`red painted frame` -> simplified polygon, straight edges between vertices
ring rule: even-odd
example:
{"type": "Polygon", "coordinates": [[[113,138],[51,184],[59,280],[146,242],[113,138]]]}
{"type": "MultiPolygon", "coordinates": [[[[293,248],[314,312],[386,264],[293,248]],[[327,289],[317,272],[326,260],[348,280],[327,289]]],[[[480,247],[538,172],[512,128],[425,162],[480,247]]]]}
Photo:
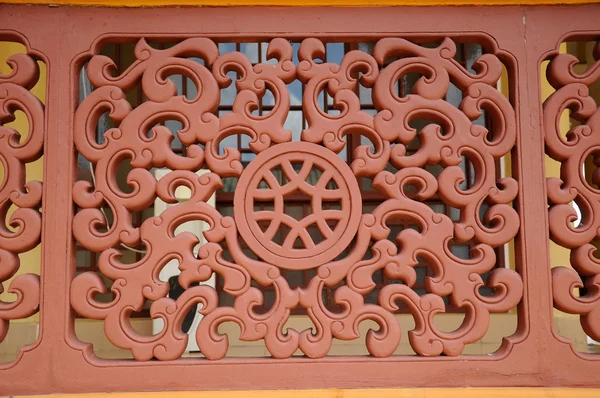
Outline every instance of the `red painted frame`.
{"type": "Polygon", "coordinates": [[[561,41],[600,35],[600,5],[527,7],[342,8],[200,8],[110,9],[0,5],[0,36],[26,43],[30,52],[38,55],[48,66],[46,113],[48,127],[45,144],[43,250],[40,337],[36,343],[23,349],[16,362],[1,366],[0,393],[21,394],[106,391],[205,390],[397,387],[525,386],[599,386],[600,357],[579,353],[553,330],[551,279],[549,261],[546,188],[544,181],[544,143],[542,129],[540,62],[557,52],[561,41]],[[197,36],[235,38],[302,37],[377,38],[386,36],[419,37],[458,35],[468,39],[487,35],[500,56],[511,63],[511,103],[516,104],[520,129],[513,159],[513,174],[519,181],[518,207],[522,228],[516,239],[516,264],[525,284],[524,298],[518,308],[519,328],[514,335],[506,339],[498,353],[490,356],[368,358],[364,357],[328,357],[318,360],[295,358],[282,361],[270,359],[226,359],[215,363],[185,359],[174,362],[138,362],[123,360],[101,360],[94,356],[91,347],[78,341],[74,332],[73,312],[70,308],[68,286],[75,273],[75,247],[71,232],[73,212],[71,192],[76,169],[72,135],[73,118],[76,102],[76,72],[84,60],[97,50],[107,35],[188,37],[197,36]]]}

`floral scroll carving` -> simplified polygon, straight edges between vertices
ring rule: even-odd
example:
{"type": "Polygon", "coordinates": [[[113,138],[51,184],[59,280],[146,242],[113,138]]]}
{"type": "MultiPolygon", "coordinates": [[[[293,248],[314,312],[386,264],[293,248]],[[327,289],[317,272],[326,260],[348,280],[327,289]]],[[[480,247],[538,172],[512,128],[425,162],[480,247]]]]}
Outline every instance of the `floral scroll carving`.
{"type": "Polygon", "coordinates": [[[600,262],[598,249],[600,242],[600,143],[600,111],[597,104],[590,94],[589,86],[600,80],[600,45],[596,43],[594,55],[596,62],[583,74],[575,73],[574,66],[580,62],[573,55],[560,54],[553,58],[547,68],[547,79],[556,90],[544,103],[544,122],[546,153],[554,159],[561,162],[560,177],[547,178],[550,236],[553,241],[570,250],[570,263],[572,268],[561,266],[552,269],[553,296],[555,307],[564,312],[580,315],[580,322],[586,334],[596,340],[600,340],[600,292],[598,285],[600,278],[600,262]],[[565,136],[561,135],[560,120],[565,110],[571,110],[571,118],[578,122],[565,136]],[[580,224],[574,225],[578,218],[573,202],[581,212],[580,224]],[[580,296],[576,289],[586,288],[588,292],[580,296]]]}
{"type": "MultiPolygon", "coordinates": [[[[40,158],[42,154],[45,122],[43,105],[30,91],[39,79],[39,66],[32,56],[25,54],[14,54],[7,61],[12,70],[10,74],[0,75],[0,162],[2,166],[0,177],[0,291],[5,291],[2,283],[14,276],[20,268],[19,254],[30,250],[39,244],[41,235],[41,217],[42,183],[38,181],[27,181],[25,165],[40,158]],[[15,118],[16,111],[22,111],[28,121],[28,131],[18,131],[8,126],[15,118]]],[[[39,276],[32,274],[23,274],[15,277],[8,287],[8,292],[15,294],[17,298],[12,302],[0,302],[0,343],[8,332],[10,320],[26,318],[38,312],[40,291],[39,276]]]]}
{"type": "Polygon", "coordinates": [[[114,345],[131,351],[137,360],[173,360],[182,356],[189,336],[181,331],[182,320],[192,306],[200,303],[202,316],[195,338],[206,359],[223,359],[229,347],[228,337],[217,330],[224,321],[239,324],[242,341],[263,340],[274,358],[289,358],[299,349],[308,357],[321,358],[329,352],[333,339],[359,339],[358,324],[371,320],[380,328],[368,332],[365,345],[373,357],[391,356],[400,343],[401,326],[394,314],[400,301],[409,307],[417,326],[409,333],[410,343],[419,356],[460,355],[465,345],[481,339],[489,327],[490,313],[507,311],[518,304],[524,291],[520,275],[507,268],[492,269],[497,262],[494,249],[512,240],[519,230],[520,218],[511,204],[518,192],[517,180],[507,177],[498,179],[496,161],[511,151],[516,141],[516,120],[513,106],[495,87],[503,69],[500,61],[493,53],[480,56],[473,74],[453,60],[457,45],[447,38],[436,48],[426,48],[398,38],[381,39],[371,55],[360,51],[347,52],[340,64],[324,62],[325,45],[315,38],[304,39],[298,51],[299,64],[294,65],[292,47],[284,38],[271,40],[267,54],[277,62],[253,64],[239,51],[220,55],[216,44],[207,38],[193,38],[161,51],[140,40],[135,47],[136,61],[122,74],[114,77],[112,60],[101,55],[92,56],[86,72],[95,89],[81,104],[75,113],[75,148],[94,165],[95,184],[78,180],[73,187],[73,199],[80,208],[73,221],[73,235],[83,246],[99,253],[99,271],[113,282],[114,301],[106,304],[95,300],[94,295],[107,289],[99,275],[89,271],[74,278],[71,288],[71,304],[80,316],[104,320],[107,337],[114,345]],[[297,79],[304,83],[302,108],[309,123],[297,143],[283,125],[291,107],[287,85],[297,79]],[[176,204],[175,190],[181,185],[191,189],[191,198],[134,227],[131,212],[143,210],[157,198],[176,204]],[[206,201],[223,186],[224,177],[238,177],[233,218],[221,214],[206,201]],[[154,336],[139,335],[130,324],[132,313],[141,311],[146,300],[152,300],[151,317],[163,319],[164,329],[154,336]],[[446,309],[443,296],[466,313],[463,324],[452,333],[437,329],[433,317],[446,309]],[[298,191],[310,197],[313,213],[299,221],[284,213],[283,204],[288,194],[298,191]],[[158,280],[159,271],[172,259],[179,262],[179,283],[187,290],[175,300],[167,297],[169,283],[158,280]],[[386,199],[373,212],[364,212],[357,177],[369,178],[386,199]],[[227,136],[250,135],[250,148],[257,156],[244,168],[237,148],[218,149],[227,136]],[[192,253],[200,238],[190,233],[174,234],[178,225],[199,219],[209,224],[197,257],[192,253]],[[221,89],[233,84],[238,88],[231,114],[215,117],[221,89]],[[380,270],[401,283],[387,285],[380,291],[377,304],[365,303],[365,295],[374,290],[373,274],[380,270]],[[316,273],[305,287],[291,288],[281,270],[316,269],[316,273]],[[350,165],[335,155],[343,150],[347,135],[365,136],[373,145],[358,145],[350,165]],[[208,280],[214,272],[222,276],[224,291],[235,298],[233,307],[221,306],[215,288],[196,283],[208,280]],[[293,309],[303,307],[314,326],[313,331],[284,328],[293,309]],[[421,297],[413,290],[419,258],[425,258],[433,270],[425,281],[428,293],[421,297]],[[188,150],[186,157],[171,150],[172,132],[156,123],[177,119],[183,126],[177,135],[188,150]],[[192,100],[178,94],[168,75],[183,75],[195,83],[198,93],[192,100]],[[461,212],[457,222],[422,203],[435,195],[461,212]],[[392,90],[396,82],[409,72],[423,75],[410,94],[401,97],[392,90]],[[419,228],[403,230],[392,243],[387,221],[396,217],[410,218],[419,228]],[[133,264],[121,263],[120,245],[145,246],[145,256],[133,264]],[[123,192],[115,182],[116,168],[127,158],[133,168],[127,178],[132,192],[123,192]],[[469,260],[457,258],[448,247],[450,240],[476,242],[469,260]],[[275,287],[276,302],[265,314],[254,310],[265,301],[261,291],[251,283],[275,287]],[[376,116],[362,111],[357,86],[371,87],[376,116]],[[106,111],[117,125],[106,132],[101,143],[96,140],[96,121],[106,111]],[[147,101],[133,109],[124,94],[140,81],[147,101]],[[459,165],[464,156],[474,165],[474,185],[466,191],[459,186],[466,177],[459,165]],[[263,117],[252,114],[267,90],[273,93],[275,107],[263,117]],[[340,114],[327,114],[318,105],[319,93],[326,90],[340,114]],[[444,100],[451,81],[465,97],[458,108],[444,100]],[[330,311],[321,300],[325,289],[334,289],[339,312],[330,311]],[[271,239],[281,223],[291,230],[281,245],[271,239]],[[162,166],[173,170],[157,182],[149,169],[162,166]],[[433,121],[419,132],[408,126],[417,117],[433,121]],[[484,111],[493,121],[491,130],[474,123],[484,111]],[[324,239],[314,243],[306,228],[315,224],[324,239]],[[107,225],[99,207],[109,206],[113,215],[111,226],[107,225]],[[273,210],[256,211],[256,201],[273,201],[273,210]],[[436,164],[446,169],[436,178],[423,167],[436,164]],[[410,156],[406,148],[418,135],[422,146],[410,156]],[[307,175],[315,167],[322,172],[317,182],[308,182],[307,175]],[[339,202],[339,210],[323,209],[322,201],[339,202]],[[258,259],[247,257],[239,241],[243,240],[258,259]],[[487,284],[495,293],[486,297],[478,291],[487,284]],[[222,242],[229,248],[233,261],[224,259],[222,242]],[[273,176],[275,167],[283,171],[284,184],[273,176]],[[239,77],[234,83],[226,74],[233,70],[239,77]],[[296,238],[303,242],[303,250],[292,246],[296,238]],[[211,171],[199,177],[195,172],[203,167],[211,171]],[[395,174],[385,170],[388,163],[398,170],[395,174]],[[202,58],[203,64],[192,61],[190,57],[202,58]],[[270,223],[263,231],[258,222],[270,223]],[[481,276],[490,271],[486,284],[481,276]]]}

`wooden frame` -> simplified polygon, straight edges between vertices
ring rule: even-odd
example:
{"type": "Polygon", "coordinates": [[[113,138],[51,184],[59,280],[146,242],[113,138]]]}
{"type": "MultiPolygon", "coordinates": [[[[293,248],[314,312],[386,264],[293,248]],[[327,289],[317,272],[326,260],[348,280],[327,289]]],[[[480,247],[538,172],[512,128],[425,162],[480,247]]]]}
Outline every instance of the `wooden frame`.
{"type": "Polygon", "coordinates": [[[1,367],[0,391],[21,394],[68,392],[213,389],[275,389],[446,386],[599,386],[598,374],[600,363],[596,356],[576,353],[572,346],[553,331],[551,283],[548,248],[548,232],[539,70],[541,61],[558,52],[558,46],[567,36],[584,37],[600,34],[598,5],[570,7],[472,7],[340,9],[307,8],[299,9],[261,8],[138,9],[134,10],[28,7],[2,5],[0,36],[22,42],[48,66],[44,185],[44,203],[42,283],[40,314],[40,339],[24,349],[16,362],[1,367]],[[103,360],[95,358],[90,347],[76,340],[73,328],[73,313],[70,309],[68,286],[74,275],[74,244],[71,231],[73,209],[71,197],[75,163],[72,139],[76,92],[76,72],[107,37],[157,36],[180,37],[203,36],[224,38],[313,37],[338,37],[345,40],[393,36],[426,37],[452,34],[464,37],[486,37],[499,55],[512,64],[508,72],[512,81],[510,102],[516,106],[519,129],[513,160],[513,174],[519,181],[518,207],[522,228],[516,239],[516,267],[524,282],[524,297],[518,308],[519,327],[495,355],[480,357],[393,357],[382,359],[352,357],[319,359],[293,358],[283,361],[268,359],[228,359],[215,363],[185,359],[172,362],[141,363],[123,360],[103,360]]]}

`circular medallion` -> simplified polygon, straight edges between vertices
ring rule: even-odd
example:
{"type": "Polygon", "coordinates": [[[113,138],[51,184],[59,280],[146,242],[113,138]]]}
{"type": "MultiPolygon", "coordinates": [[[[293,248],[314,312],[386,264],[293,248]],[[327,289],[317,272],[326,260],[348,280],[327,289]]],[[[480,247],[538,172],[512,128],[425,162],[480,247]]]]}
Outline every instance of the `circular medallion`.
{"type": "Polygon", "coordinates": [[[347,164],[333,152],[316,144],[304,142],[289,142],[276,145],[258,154],[245,169],[239,179],[234,196],[234,216],[239,233],[251,250],[265,261],[282,268],[294,270],[302,270],[317,267],[334,259],[350,244],[357,231],[362,213],[361,193],[356,178],[347,164]]]}

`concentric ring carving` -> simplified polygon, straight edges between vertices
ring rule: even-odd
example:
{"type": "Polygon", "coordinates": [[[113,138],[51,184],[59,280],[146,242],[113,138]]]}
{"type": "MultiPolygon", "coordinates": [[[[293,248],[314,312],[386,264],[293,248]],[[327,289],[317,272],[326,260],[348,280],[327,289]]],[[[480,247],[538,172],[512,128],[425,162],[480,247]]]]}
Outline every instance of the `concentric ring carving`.
{"type": "Polygon", "coordinates": [[[259,257],[281,268],[298,269],[313,268],[326,263],[340,254],[351,242],[357,232],[362,212],[361,193],[354,175],[346,163],[326,149],[318,145],[303,142],[281,144],[262,152],[243,172],[237,185],[235,201],[235,219],[241,236],[259,257]],[[301,191],[310,196],[313,213],[299,221],[284,213],[285,196],[297,190],[301,191]],[[282,223],[287,225],[290,230],[281,246],[273,241],[274,235],[282,223]],[[275,208],[254,213],[255,203],[259,200],[272,200],[275,208]],[[325,238],[322,242],[315,243],[306,228],[315,224],[325,238]],[[315,185],[309,184],[306,180],[315,166],[324,171],[315,185]],[[282,187],[271,170],[280,166],[289,182],[282,187]],[[340,210],[322,210],[323,199],[340,203],[340,210]],[[267,221],[271,223],[265,232],[261,231],[257,221],[267,221]],[[304,248],[299,250],[292,247],[297,238],[302,240],[304,248]],[[292,162],[300,162],[301,168],[297,173],[292,166],[292,162]],[[327,220],[340,221],[333,229],[328,225],[327,220]],[[264,180],[269,189],[260,189],[259,185],[264,180]],[[335,184],[335,189],[326,189],[331,182],[335,184]]]}
{"type": "Polygon", "coordinates": [[[496,161],[510,152],[515,144],[517,131],[514,107],[496,88],[503,67],[497,56],[488,53],[477,59],[474,75],[453,60],[456,44],[448,37],[436,48],[426,48],[397,37],[378,40],[372,55],[356,50],[346,54],[340,64],[324,62],[325,45],[316,38],[305,39],[300,46],[298,67],[292,61],[292,46],[285,39],[273,39],[267,52],[277,63],[253,65],[241,52],[220,55],[214,42],[205,38],[192,38],[164,50],[153,49],[142,38],[135,47],[136,62],[119,76],[112,76],[113,62],[100,54],[91,59],[86,72],[95,89],[76,110],[74,132],[77,151],[94,164],[96,184],[78,180],[73,187],[73,199],[80,208],[73,221],[73,236],[86,248],[100,253],[99,270],[113,281],[114,300],[108,304],[96,301],[93,295],[106,289],[99,275],[89,272],[75,277],[70,290],[72,307],[82,316],[104,320],[107,337],[116,346],[131,350],[136,360],[173,360],[183,355],[188,337],[181,329],[182,319],[192,306],[200,302],[203,316],[194,338],[207,359],[222,359],[228,351],[228,337],[217,332],[223,322],[238,323],[243,341],[263,340],[274,358],[289,358],[298,348],[311,359],[326,356],[334,339],[359,339],[358,324],[369,319],[380,327],[367,333],[365,346],[374,357],[391,356],[399,345],[401,326],[394,314],[400,301],[409,307],[417,327],[409,333],[410,344],[420,356],[460,355],[465,345],[481,339],[489,327],[490,313],[508,311],[520,301],[524,289],[519,274],[507,268],[492,269],[497,261],[494,249],[512,240],[521,226],[519,216],[511,204],[518,192],[517,181],[509,177],[498,179],[496,161]],[[297,79],[304,83],[302,107],[309,124],[297,143],[283,126],[291,107],[287,84],[297,79]],[[287,190],[297,189],[312,198],[314,218],[287,221],[278,205],[287,190]],[[132,226],[131,212],[147,208],[156,198],[176,204],[175,189],[184,185],[192,191],[191,198],[144,222],[139,228],[132,226]],[[223,177],[240,177],[235,196],[235,217],[224,216],[205,202],[223,185],[223,177]],[[272,231],[260,229],[256,223],[260,218],[288,223],[305,246],[301,251],[269,241],[272,231]],[[129,324],[132,313],[140,311],[147,300],[152,300],[151,316],[164,319],[163,331],[150,337],[138,334],[129,324]],[[436,328],[434,316],[445,311],[443,296],[466,313],[462,326],[447,333],[436,328]],[[160,269],[173,258],[179,262],[179,283],[187,289],[177,300],[167,298],[168,284],[157,279],[160,269]],[[386,198],[373,212],[364,212],[355,177],[367,177],[386,198]],[[251,136],[250,149],[258,156],[244,169],[239,150],[228,148],[221,154],[218,146],[228,136],[242,134],[251,136]],[[174,234],[177,226],[190,220],[204,220],[210,227],[197,257],[192,254],[199,238],[189,233],[174,234]],[[291,288],[280,270],[316,268],[316,274],[304,288],[291,288]],[[171,151],[172,132],[162,126],[151,127],[169,118],[184,124],[177,137],[189,148],[185,157],[171,151]],[[365,136],[374,146],[359,145],[349,166],[338,158],[348,135],[365,136]],[[224,279],[224,291],[236,299],[233,307],[221,306],[215,289],[195,283],[208,280],[216,272],[224,279]],[[293,308],[304,307],[315,329],[298,331],[284,327],[293,308]],[[215,117],[221,89],[232,84],[238,87],[232,113],[215,117]],[[182,74],[195,83],[199,95],[190,100],[178,94],[168,75],[182,74]],[[365,295],[374,290],[373,274],[379,270],[401,283],[387,285],[380,291],[377,304],[365,303],[365,295]],[[427,260],[433,271],[425,280],[428,293],[420,297],[413,289],[419,257],[427,260]],[[461,212],[458,222],[434,211],[423,202],[436,195],[461,212]],[[142,242],[147,252],[138,263],[121,264],[119,245],[137,246],[142,242]],[[407,72],[423,75],[409,95],[400,98],[392,88],[407,72]],[[264,314],[253,310],[265,297],[251,282],[275,287],[276,303],[264,314]],[[127,176],[132,192],[123,192],[115,182],[116,167],[127,158],[134,169],[127,176]],[[403,230],[392,243],[387,221],[396,217],[410,218],[419,228],[403,230]],[[450,240],[476,242],[469,260],[458,259],[449,249],[450,240]],[[377,115],[361,111],[357,85],[371,88],[377,115]],[[107,110],[118,126],[107,131],[101,144],[95,138],[97,120],[107,110]],[[140,80],[147,101],[133,109],[124,94],[140,80]],[[474,185],[465,191],[459,187],[465,176],[459,165],[464,155],[474,166],[474,185]],[[266,116],[252,114],[267,89],[274,94],[275,106],[266,116]],[[319,106],[317,97],[325,89],[333,98],[338,115],[326,114],[319,106]],[[465,96],[458,109],[443,99],[452,82],[465,96]],[[302,231],[313,219],[326,239],[316,245],[302,231]],[[341,312],[333,312],[322,304],[325,288],[333,289],[341,312]],[[269,182],[269,171],[281,166],[290,182],[284,186],[269,182]],[[318,204],[325,197],[340,201],[340,211],[325,213],[318,204]],[[314,187],[302,178],[311,165],[324,173],[314,187]],[[275,201],[274,211],[255,212],[253,202],[262,198],[275,201]],[[494,123],[492,132],[474,122],[485,110],[494,123]],[[157,182],[149,169],[162,166],[173,170],[157,182]],[[114,219],[108,230],[99,206],[110,206],[114,219]],[[408,124],[417,117],[433,121],[419,132],[408,124]],[[423,167],[437,163],[446,169],[436,178],[423,167]],[[478,293],[488,271],[487,285],[496,291],[491,297],[478,293]],[[249,258],[240,247],[240,235],[259,258],[249,258]],[[419,135],[421,146],[416,153],[408,155],[406,148],[419,135]],[[233,262],[223,259],[223,241],[231,252],[233,262]],[[198,178],[195,170],[208,168],[211,172],[198,178]],[[333,229],[320,220],[340,220],[333,229]],[[235,71],[239,79],[233,83],[226,73],[235,71]],[[384,170],[389,163],[399,171],[394,173],[384,170]],[[257,189],[265,178],[268,189],[257,189]],[[333,179],[337,190],[325,187],[333,179]],[[291,167],[294,162],[301,162],[299,171],[291,167]],[[490,205],[482,218],[481,207],[490,205]],[[203,64],[188,59],[201,57],[203,64]]]}
{"type": "MultiPolygon", "coordinates": [[[[20,267],[19,254],[31,250],[40,243],[41,229],[41,217],[42,183],[38,181],[27,181],[25,165],[42,157],[45,121],[43,104],[30,91],[39,80],[39,68],[35,59],[27,54],[14,54],[7,61],[13,72],[0,76],[0,161],[2,168],[0,175],[0,292],[5,291],[2,283],[15,275],[20,267]],[[21,111],[27,119],[28,131],[18,131],[6,124],[15,120],[16,111],[21,111]]],[[[26,318],[38,312],[40,291],[39,275],[26,273],[13,278],[7,290],[17,296],[14,302],[0,302],[0,343],[8,332],[10,320],[26,318]]]]}

